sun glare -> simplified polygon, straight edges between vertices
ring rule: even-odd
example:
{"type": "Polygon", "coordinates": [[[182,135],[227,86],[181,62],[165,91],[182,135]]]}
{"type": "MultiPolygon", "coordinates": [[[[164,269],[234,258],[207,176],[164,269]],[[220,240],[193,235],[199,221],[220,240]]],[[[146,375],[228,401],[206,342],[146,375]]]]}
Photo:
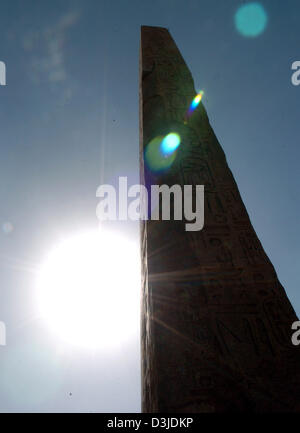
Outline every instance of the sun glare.
{"type": "Polygon", "coordinates": [[[37,282],[37,305],[39,313],[45,320],[49,328],[61,339],[73,345],[84,347],[105,349],[120,345],[129,338],[136,333],[139,322],[139,255],[137,247],[134,243],[113,232],[105,231],[97,231],[77,235],[63,241],[51,250],[40,270],[37,282]]]}

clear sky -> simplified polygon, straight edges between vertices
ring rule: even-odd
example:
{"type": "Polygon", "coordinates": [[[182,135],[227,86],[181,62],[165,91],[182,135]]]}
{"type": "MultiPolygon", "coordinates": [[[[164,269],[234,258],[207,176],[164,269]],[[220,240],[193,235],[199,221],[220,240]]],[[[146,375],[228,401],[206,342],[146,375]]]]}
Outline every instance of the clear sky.
{"type": "MultiPolygon", "coordinates": [[[[216,134],[224,150],[255,229],[296,311],[300,314],[299,271],[299,185],[300,88],[291,84],[291,63],[300,59],[300,41],[299,30],[300,4],[294,0],[265,0],[260,2],[266,13],[266,25],[260,34],[248,36],[238,31],[235,20],[237,10],[247,2],[235,0],[72,0],[32,1],[5,0],[1,3],[0,26],[0,59],[7,64],[7,86],[0,86],[0,123],[1,145],[0,172],[0,271],[1,285],[0,320],[5,322],[7,330],[7,346],[0,346],[0,411],[76,411],[131,412],[140,411],[139,332],[117,350],[95,352],[79,350],[58,341],[44,326],[35,309],[35,274],[48,250],[62,238],[97,227],[96,211],[96,189],[101,182],[115,183],[118,176],[127,175],[132,183],[139,183],[138,150],[138,65],[140,25],[148,25],[168,27],[193,75],[197,90],[205,90],[203,101],[216,134]]],[[[120,222],[117,229],[138,244],[138,224],[120,222]]]]}

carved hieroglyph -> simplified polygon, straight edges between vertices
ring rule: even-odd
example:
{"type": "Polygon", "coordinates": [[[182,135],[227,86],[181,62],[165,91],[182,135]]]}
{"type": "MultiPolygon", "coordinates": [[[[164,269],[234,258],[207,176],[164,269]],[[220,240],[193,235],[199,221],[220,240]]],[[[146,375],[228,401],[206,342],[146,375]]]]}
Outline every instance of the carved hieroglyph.
{"type": "Polygon", "coordinates": [[[185,232],[185,221],[145,221],[141,223],[142,279],[142,327],[141,331],[142,357],[142,411],[147,412],[165,412],[300,411],[300,349],[291,343],[291,325],[297,318],[272,265],[265,253],[253,228],[222,149],[210,125],[205,109],[201,103],[188,121],[184,121],[186,112],[196,93],[192,77],[176,45],[166,28],[142,27],[140,62],[140,148],[141,182],[149,188],[151,184],[205,185],[205,224],[203,230],[196,232],[185,232]],[[154,137],[164,135],[176,131],[182,140],[172,167],[162,174],[151,173],[144,163],[144,149],[154,137]]]}

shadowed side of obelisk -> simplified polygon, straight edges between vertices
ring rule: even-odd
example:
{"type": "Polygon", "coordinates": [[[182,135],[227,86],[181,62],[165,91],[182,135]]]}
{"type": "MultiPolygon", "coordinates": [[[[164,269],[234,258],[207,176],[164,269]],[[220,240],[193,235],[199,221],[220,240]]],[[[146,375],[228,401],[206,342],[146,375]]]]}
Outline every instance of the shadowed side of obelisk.
{"type": "Polygon", "coordinates": [[[142,281],[142,320],[141,333],[142,369],[142,407],[144,412],[160,412],[297,411],[300,394],[300,378],[297,369],[300,359],[300,352],[291,342],[291,325],[297,318],[281,284],[255,233],[222,149],[210,125],[202,102],[190,117],[186,117],[187,110],[196,93],[192,77],[175,43],[166,28],[142,27],[140,61],[140,146],[141,182],[149,189],[152,184],[205,185],[205,223],[202,231],[185,231],[185,221],[142,221],[141,226],[142,281]],[[182,140],[174,161],[166,171],[153,171],[145,159],[145,150],[154,137],[163,137],[170,133],[176,133],[182,140]]]}

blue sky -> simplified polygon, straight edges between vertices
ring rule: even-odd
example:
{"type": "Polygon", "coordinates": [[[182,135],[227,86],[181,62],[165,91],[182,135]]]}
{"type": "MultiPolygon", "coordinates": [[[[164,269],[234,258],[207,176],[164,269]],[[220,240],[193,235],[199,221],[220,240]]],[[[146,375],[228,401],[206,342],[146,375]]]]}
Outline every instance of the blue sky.
{"type": "MultiPolygon", "coordinates": [[[[7,346],[0,348],[0,411],[140,411],[139,344],[138,335],[128,344],[115,353],[92,354],[64,347],[64,356],[35,316],[33,296],[34,272],[49,249],[61,236],[96,227],[96,189],[101,182],[114,183],[118,176],[127,175],[132,183],[138,183],[138,65],[140,25],[150,25],[168,27],[193,75],[196,89],[206,92],[203,101],[216,134],[224,150],[255,229],[298,315],[300,311],[299,276],[299,141],[300,88],[291,84],[291,63],[300,58],[298,23],[300,7],[295,0],[265,0],[261,2],[269,19],[264,32],[253,38],[244,37],[236,29],[234,19],[237,9],[247,2],[232,0],[133,0],[123,1],[69,0],[45,2],[7,0],[2,3],[0,19],[0,59],[7,65],[7,86],[0,88],[1,157],[0,162],[0,227],[7,221],[14,226],[10,233],[0,232],[0,252],[1,286],[0,319],[7,325],[7,346]]],[[[134,241],[138,242],[138,225],[124,222],[117,227],[134,241]]]]}

